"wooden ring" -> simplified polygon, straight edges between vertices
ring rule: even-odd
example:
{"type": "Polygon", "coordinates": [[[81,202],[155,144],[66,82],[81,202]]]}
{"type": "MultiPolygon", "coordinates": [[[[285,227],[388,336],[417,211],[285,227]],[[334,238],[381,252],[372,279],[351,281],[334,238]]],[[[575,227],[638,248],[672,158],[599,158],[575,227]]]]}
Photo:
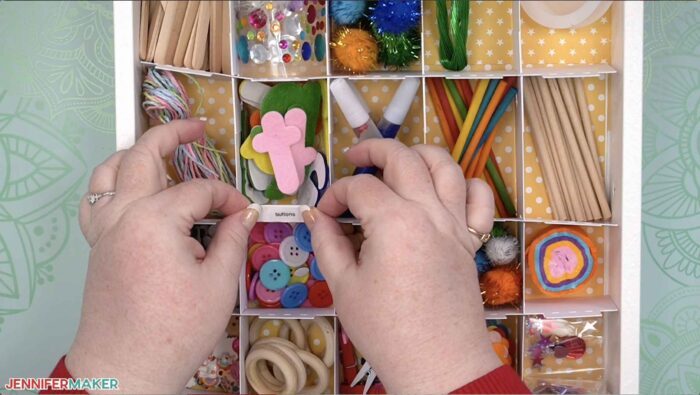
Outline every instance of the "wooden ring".
{"type": "Polygon", "coordinates": [[[262,394],[279,392],[268,387],[261,377],[256,367],[258,361],[267,361],[279,367],[283,374],[284,378],[284,390],[280,393],[285,394],[297,394],[298,380],[292,361],[284,353],[277,349],[268,345],[260,345],[262,346],[253,347],[246,358],[245,367],[246,376],[250,384],[256,392],[262,394]]]}
{"type": "Polygon", "coordinates": [[[298,394],[320,394],[324,392],[328,386],[329,382],[329,374],[328,369],[322,360],[312,353],[304,350],[296,350],[297,353],[301,360],[315,372],[318,378],[317,383],[313,386],[304,387],[298,394]]]}
{"type": "MultiPolygon", "coordinates": [[[[303,361],[299,357],[296,352],[298,348],[291,342],[284,339],[273,337],[269,337],[267,338],[262,338],[256,342],[255,347],[267,345],[278,349],[290,358],[295,368],[298,379],[298,386],[297,391],[301,391],[307,380],[307,376],[303,361]]],[[[259,372],[265,381],[272,384],[271,387],[282,383],[280,380],[284,377],[279,368],[275,369],[276,374],[270,373],[270,372],[265,365],[264,368],[260,368],[261,364],[258,364],[259,372]]]]}

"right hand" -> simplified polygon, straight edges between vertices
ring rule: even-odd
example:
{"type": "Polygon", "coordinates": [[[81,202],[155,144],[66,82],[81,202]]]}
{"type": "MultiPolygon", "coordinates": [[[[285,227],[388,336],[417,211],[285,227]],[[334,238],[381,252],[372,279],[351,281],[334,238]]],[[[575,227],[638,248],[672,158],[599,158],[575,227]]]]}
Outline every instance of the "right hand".
{"type": "Polygon", "coordinates": [[[318,206],[304,213],[305,222],[311,231],[314,250],[333,296],[336,310],[345,330],[355,345],[372,366],[390,393],[450,392],[501,366],[488,340],[474,257],[481,244],[478,238],[467,231],[467,224],[479,232],[489,232],[493,223],[494,203],[490,188],[480,180],[465,181],[459,167],[445,150],[434,146],[419,145],[409,148],[393,139],[371,139],[359,143],[345,154],[355,166],[375,166],[383,169],[383,182],[370,174],[341,178],[328,189],[318,206]],[[335,218],[348,209],[360,220],[365,237],[358,257],[335,218]]]}

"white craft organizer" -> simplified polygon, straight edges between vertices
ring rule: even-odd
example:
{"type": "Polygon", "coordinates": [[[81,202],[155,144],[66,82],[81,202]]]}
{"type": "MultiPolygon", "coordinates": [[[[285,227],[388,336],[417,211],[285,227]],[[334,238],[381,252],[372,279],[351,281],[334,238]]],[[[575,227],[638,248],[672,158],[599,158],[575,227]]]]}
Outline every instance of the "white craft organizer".
{"type": "MultiPolygon", "coordinates": [[[[421,77],[423,82],[418,98],[423,112],[415,115],[424,131],[417,141],[414,135],[406,143],[436,143],[439,135],[429,131],[432,117],[427,115],[431,107],[425,83],[426,77],[478,80],[513,76],[518,78],[517,87],[523,87],[523,78],[534,77],[555,78],[596,78],[605,83],[602,102],[606,109],[603,140],[606,184],[613,214],[609,221],[588,223],[552,220],[542,216],[528,214],[528,183],[532,182],[527,166],[528,154],[523,92],[520,88],[511,117],[514,124],[512,138],[512,176],[506,176],[519,214],[516,218],[499,219],[518,232],[522,246],[521,262],[531,229],[540,229],[548,224],[579,225],[601,239],[604,276],[600,295],[562,298],[535,298],[525,293],[523,304],[517,307],[486,310],[489,318],[541,314],[549,318],[604,316],[604,364],[607,390],[614,393],[638,393],[639,351],[641,146],[643,15],[643,4],[639,2],[614,2],[609,13],[610,40],[592,47],[610,45],[610,58],[576,65],[556,64],[549,61],[533,62],[539,54],[534,46],[538,35],[555,34],[540,27],[533,30],[518,1],[488,3],[501,6],[505,3],[510,10],[499,23],[509,38],[496,45],[507,47],[507,59],[488,64],[479,61],[485,56],[470,36],[470,67],[462,72],[445,71],[435,63],[437,31],[431,32],[435,18],[425,14],[433,6],[423,2],[422,55],[418,65],[405,72],[380,71],[349,77],[361,81],[396,81],[411,75],[421,77]]],[[[154,65],[138,60],[140,2],[114,2],[115,71],[116,91],[116,148],[129,148],[148,127],[147,119],[141,109],[141,86],[144,70],[154,65]]],[[[345,75],[334,73],[327,46],[325,66],[315,75],[289,73],[263,76],[241,69],[234,46],[231,62],[233,75],[216,74],[161,65],[155,67],[215,80],[230,87],[234,118],[233,127],[235,145],[223,149],[234,149],[237,187],[242,187],[239,156],[240,106],[237,96],[238,83],[242,78],[273,82],[318,79],[328,81],[345,75]]],[[[274,318],[310,318],[316,315],[335,317],[335,309],[250,309],[246,302],[245,280],[241,279],[241,306],[235,313],[241,315],[241,369],[245,355],[248,317],[255,316],[274,318]]],[[[331,182],[344,174],[333,161],[340,148],[333,138],[342,132],[335,120],[343,117],[328,100],[329,118],[325,146],[331,168],[331,182]]],[[[301,222],[299,207],[292,205],[265,205],[260,220],[264,222],[301,222]]],[[[326,15],[326,47],[331,38],[332,24],[326,15]]],[[[480,28],[474,16],[470,15],[470,26],[476,31],[480,28]]],[[[241,392],[245,394],[248,390],[243,374],[241,392]]],[[[232,41],[235,45],[236,23],[232,23],[232,41]]],[[[335,390],[338,391],[338,368],[335,369],[335,390]]],[[[232,6],[232,21],[237,21],[232,6]]],[[[524,269],[525,288],[528,274],[524,269]]]]}

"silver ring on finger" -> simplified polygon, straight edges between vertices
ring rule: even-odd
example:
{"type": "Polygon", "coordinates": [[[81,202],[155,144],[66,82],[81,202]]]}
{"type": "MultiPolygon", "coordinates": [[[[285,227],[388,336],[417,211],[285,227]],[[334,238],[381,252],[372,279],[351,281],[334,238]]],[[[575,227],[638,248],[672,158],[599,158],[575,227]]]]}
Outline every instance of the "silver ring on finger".
{"type": "Polygon", "coordinates": [[[108,192],[94,193],[88,193],[87,198],[88,202],[91,206],[97,203],[101,198],[110,196],[110,197],[115,195],[117,193],[114,191],[106,191],[108,192]]]}

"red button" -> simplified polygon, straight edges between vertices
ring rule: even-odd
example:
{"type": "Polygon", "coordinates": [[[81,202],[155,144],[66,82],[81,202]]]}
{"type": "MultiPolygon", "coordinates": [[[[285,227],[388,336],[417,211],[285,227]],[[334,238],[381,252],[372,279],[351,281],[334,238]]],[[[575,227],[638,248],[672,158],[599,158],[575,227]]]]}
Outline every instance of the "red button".
{"type": "Polygon", "coordinates": [[[329,289],[326,281],[318,281],[310,287],[308,299],[313,307],[328,307],[333,304],[332,295],[329,289]]]}
{"type": "Polygon", "coordinates": [[[250,239],[255,243],[265,243],[266,241],[264,235],[265,224],[263,223],[256,223],[256,224],[253,228],[250,235],[250,239]]]}
{"type": "Polygon", "coordinates": [[[280,259],[279,249],[279,245],[275,244],[268,244],[260,247],[254,251],[251,257],[252,264],[255,270],[259,271],[262,266],[268,261],[276,259],[280,259]]]}

